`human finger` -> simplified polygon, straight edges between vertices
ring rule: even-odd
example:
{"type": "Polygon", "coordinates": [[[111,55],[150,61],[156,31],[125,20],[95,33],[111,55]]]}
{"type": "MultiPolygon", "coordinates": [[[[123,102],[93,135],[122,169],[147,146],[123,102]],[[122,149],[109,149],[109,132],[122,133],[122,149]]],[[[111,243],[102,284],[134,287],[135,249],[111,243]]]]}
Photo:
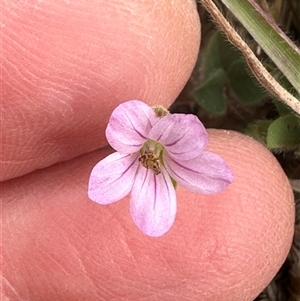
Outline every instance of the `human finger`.
{"type": "Polygon", "coordinates": [[[2,191],[5,203],[3,207],[4,247],[4,292],[8,297],[29,300],[121,300],[216,300],[229,301],[236,300],[251,301],[267,285],[282,264],[289,250],[293,234],[294,212],[293,194],[285,174],[272,154],[254,140],[235,132],[216,130],[210,130],[209,150],[221,155],[233,169],[235,180],[225,191],[216,195],[199,195],[177,187],[178,210],[175,222],[171,230],[160,238],[147,237],[136,228],[129,215],[129,198],[107,206],[98,205],[87,198],[87,181],[92,167],[112,150],[107,148],[26,176],[3,183],[2,191]]]}
{"type": "Polygon", "coordinates": [[[114,1],[84,0],[68,1],[51,0],[35,2],[24,2],[4,1],[2,12],[2,100],[2,166],[1,181],[13,178],[96,149],[106,144],[104,130],[111,112],[118,104],[130,99],[141,99],[150,104],[161,104],[167,107],[172,103],[187,81],[197,58],[200,36],[199,20],[194,1],[179,0],[174,2],[158,0],[147,2],[136,0],[129,2],[124,0],[114,1]]]}

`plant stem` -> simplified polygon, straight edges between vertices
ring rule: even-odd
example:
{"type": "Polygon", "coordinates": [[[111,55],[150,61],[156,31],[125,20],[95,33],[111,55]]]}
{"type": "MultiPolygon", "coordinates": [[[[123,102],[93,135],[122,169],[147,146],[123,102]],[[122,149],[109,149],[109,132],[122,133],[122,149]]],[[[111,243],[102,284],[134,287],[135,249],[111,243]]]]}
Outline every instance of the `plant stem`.
{"type": "Polygon", "coordinates": [[[250,68],[258,80],[268,91],[287,105],[298,114],[300,115],[300,101],[282,87],[266,69],[258,59],[250,48],[239,35],[230,24],[219,10],[212,0],[200,0],[200,2],[211,15],[216,23],[220,28],[226,35],[229,41],[233,44],[242,52],[245,57],[250,68]]]}

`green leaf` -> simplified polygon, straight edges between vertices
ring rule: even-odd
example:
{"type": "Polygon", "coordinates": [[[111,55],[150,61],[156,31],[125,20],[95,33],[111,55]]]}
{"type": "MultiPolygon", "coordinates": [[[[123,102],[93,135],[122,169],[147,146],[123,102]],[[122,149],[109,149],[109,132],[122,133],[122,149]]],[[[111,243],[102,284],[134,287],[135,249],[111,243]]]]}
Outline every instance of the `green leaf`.
{"type": "Polygon", "coordinates": [[[219,32],[215,32],[211,37],[205,49],[204,50],[202,55],[203,55],[202,59],[203,63],[203,67],[204,75],[207,77],[219,70],[222,67],[219,53],[218,44],[218,38],[219,32]]]}
{"type": "Polygon", "coordinates": [[[198,88],[192,92],[192,95],[199,105],[209,112],[211,113],[220,115],[226,113],[226,102],[224,98],[223,89],[224,82],[225,78],[225,74],[222,69],[218,69],[213,75],[198,88]]]}
{"type": "Polygon", "coordinates": [[[244,59],[239,60],[232,63],[228,72],[228,77],[230,82],[230,86],[240,102],[246,104],[254,104],[259,102],[264,99],[268,95],[264,88],[260,86],[256,79],[251,73],[244,59]]]}
{"type": "Polygon", "coordinates": [[[247,126],[246,130],[243,132],[247,135],[253,138],[261,143],[266,146],[266,141],[267,131],[269,126],[272,122],[272,120],[259,120],[247,126]]]}
{"type": "Polygon", "coordinates": [[[273,102],[276,107],[277,110],[280,116],[288,115],[292,113],[292,112],[291,108],[286,105],[278,100],[276,99],[274,99],[273,102]]]}
{"type": "Polygon", "coordinates": [[[267,136],[266,140],[268,148],[273,149],[290,150],[298,148],[300,144],[300,120],[294,115],[290,114],[286,115],[280,117],[271,123],[269,127],[268,126],[267,136]]]}
{"type": "Polygon", "coordinates": [[[204,51],[203,55],[204,75],[209,76],[216,72],[217,70],[222,69],[226,72],[234,61],[240,59],[243,55],[233,45],[229,43],[224,35],[221,32],[217,31],[212,35],[204,51]]]}
{"type": "Polygon", "coordinates": [[[241,52],[233,45],[228,41],[226,37],[222,32],[218,32],[217,40],[218,44],[217,46],[219,51],[220,59],[223,69],[227,72],[228,72],[232,63],[238,60],[244,59],[244,58],[241,52]]]}

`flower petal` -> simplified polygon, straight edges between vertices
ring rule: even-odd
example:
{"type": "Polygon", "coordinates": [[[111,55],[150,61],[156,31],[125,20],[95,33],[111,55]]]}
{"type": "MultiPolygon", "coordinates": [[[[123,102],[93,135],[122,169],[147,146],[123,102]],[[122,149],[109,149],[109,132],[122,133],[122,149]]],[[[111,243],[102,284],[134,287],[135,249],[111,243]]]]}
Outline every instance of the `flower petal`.
{"type": "Polygon", "coordinates": [[[138,158],[138,154],[126,155],[115,152],[102,160],[94,167],[91,173],[89,181],[88,194],[89,198],[94,201],[100,204],[109,204],[117,201],[123,198],[130,193],[132,188],[137,169],[139,165],[138,158]]]}
{"type": "Polygon", "coordinates": [[[177,207],[176,202],[176,195],[174,187],[168,174],[163,166],[162,166],[160,175],[155,175],[153,170],[140,166],[136,176],[131,195],[130,208],[131,215],[135,223],[140,230],[147,235],[157,237],[162,235],[168,231],[174,222],[177,207]]]}
{"type": "Polygon", "coordinates": [[[121,153],[125,153],[127,154],[136,152],[141,149],[142,146],[147,139],[148,138],[148,134],[153,125],[159,120],[154,111],[153,108],[142,102],[137,100],[132,100],[121,104],[114,110],[110,118],[106,131],[106,136],[109,143],[114,149],[121,153]]]}
{"type": "Polygon", "coordinates": [[[154,125],[149,134],[149,138],[157,141],[164,145],[167,151],[172,158],[180,160],[189,160],[194,158],[200,155],[203,151],[208,141],[208,135],[203,125],[196,116],[192,115],[178,114],[170,114],[160,119],[155,125],[154,125]]]}
{"type": "Polygon", "coordinates": [[[233,173],[227,164],[219,155],[205,151],[199,157],[186,161],[177,161],[167,155],[164,156],[164,163],[167,170],[171,177],[181,185],[195,192],[205,194],[212,194],[220,192],[226,188],[233,180],[233,173]]]}

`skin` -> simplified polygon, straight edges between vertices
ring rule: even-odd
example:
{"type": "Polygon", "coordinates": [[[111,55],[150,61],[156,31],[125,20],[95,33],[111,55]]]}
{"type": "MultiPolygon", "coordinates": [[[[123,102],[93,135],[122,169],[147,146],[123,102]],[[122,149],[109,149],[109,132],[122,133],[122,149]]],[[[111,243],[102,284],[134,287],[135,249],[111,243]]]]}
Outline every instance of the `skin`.
{"type": "Polygon", "coordinates": [[[197,195],[178,186],[178,210],[175,223],[167,234],[159,238],[146,237],[134,225],[129,214],[129,198],[108,206],[100,206],[87,198],[87,182],[92,167],[113,150],[106,146],[104,130],[111,111],[119,103],[129,99],[141,99],[150,104],[160,103],[167,106],[174,100],[186,82],[196,60],[199,42],[199,23],[193,1],[154,1],[148,2],[132,1],[128,8],[128,1],[51,1],[11,5],[13,1],[5,1],[3,9],[3,50],[4,56],[2,77],[3,87],[2,173],[2,179],[7,181],[1,183],[3,243],[3,300],[148,300],[223,300],[252,300],[270,281],[282,264],[289,250],[293,233],[294,209],[292,190],[283,171],[274,157],[263,147],[253,140],[235,132],[216,130],[209,130],[210,140],[208,149],[222,155],[234,171],[235,180],[224,192],[213,196],[197,195]]]}

